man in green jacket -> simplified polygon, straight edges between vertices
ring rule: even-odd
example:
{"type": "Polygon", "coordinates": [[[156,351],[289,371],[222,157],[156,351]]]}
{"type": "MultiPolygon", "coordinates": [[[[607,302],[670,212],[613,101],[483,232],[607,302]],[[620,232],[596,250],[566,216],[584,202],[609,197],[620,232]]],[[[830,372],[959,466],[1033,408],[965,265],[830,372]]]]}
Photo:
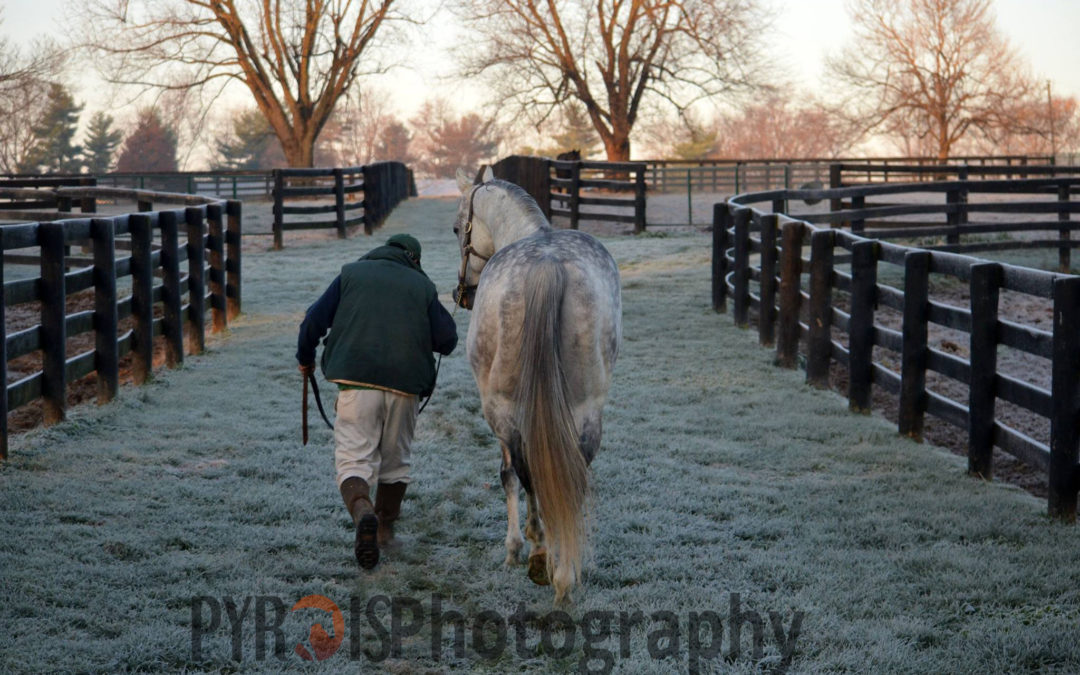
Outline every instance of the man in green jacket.
{"type": "Polygon", "coordinates": [[[420,267],[421,247],[415,237],[399,233],[355,262],[344,265],[341,272],[315,304],[309,308],[299,331],[297,359],[305,376],[314,371],[315,351],[320,339],[329,331],[320,362],[325,378],[339,385],[335,427],[335,459],[339,489],[355,525],[354,553],[360,566],[369,570],[378,563],[380,546],[386,546],[393,539],[393,530],[410,477],[410,450],[420,397],[429,396],[435,387],[435,362],[432,352],[449,355],[458,343],[455,322],[439,300],[436,288],[420,267]],[[377,484],[374,505],[369,490],[377,484]]]}

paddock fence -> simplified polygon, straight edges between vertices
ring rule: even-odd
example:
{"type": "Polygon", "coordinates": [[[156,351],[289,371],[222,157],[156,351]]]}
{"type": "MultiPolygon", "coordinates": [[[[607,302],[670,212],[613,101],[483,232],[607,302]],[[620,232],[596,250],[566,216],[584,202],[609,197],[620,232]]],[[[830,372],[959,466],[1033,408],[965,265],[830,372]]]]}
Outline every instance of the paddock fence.
{"type": "Polygon", "coordinates": [[[237,171],[212,171],[201,172],[160,172],[138,173],[133,172],[100,174],[96,176],[98,185],[110,187],[145,190],[172,193],[182,193],[220,199],[249,200],[266,200],[272,198],[273,177],[271,171],[261,170],[237,171]]]}
{"type": "Polygon", "coordinates": [[[570,229],[578,229],[580,221],[620,222],[632,225],[635,234],[646,230],[646,165],[639,162],[605,162],[574,160],[563,161],[531,156],[511,156],[498,161],[492,168],[496,177],[520,185],[531,195],[550,220],[556,217],[567,218],[570,229]]]}
{"type": "Polygon", "coordinates": [[[131,379],[138,385],[150,377],[158,350],[168,368],[180,365],[186,353],[199,353],[204,349],[207,320],[213,331],[220,331],[241,311],[241,203],[189,195],[103,187],[62,187],[45,189],[0,188],[0,201],[69,206],[54,219],[0,226],[0,250],[4,251],[0,274],[4,292],[0,321],[4,325],[3,357],[2,427],[0,431],[0,459],[7,457],[10,413],[40,399],[45,425],[64,419],[72,384],[94,372],[97,402],[103,403],[115,398],[121,376],[121,359],[128,358],[131,379]],[[138,212],[104,216],[95,215],[92,205],[100,201],[136,203],[138,212]],[[84,205],[79,218],[69,211],[72,204],[84,205]],[[73,255],[71,247],[81,247],[81,252],[73,255]]]}
{"type": "MultiPolygon", "coordinates": [[[[908,180],[899,167],[937,167],[944,163],[935,158],[917,157],[887,157],[883,158],[814,158],[666,160],[662,159],[644,160],[648,167],[648,186],[651,191],[664,193],[690,191],[730,194],[763,190],[800,188],[813,181],[825,185],[830,179],[830,167],[840,163],[851,176],[861,171],[869,171],[876,181],[908,180]]],[[[1013,173],[1020,175],[1019,167],[1053,166],[1053,158],[1049,156],[1003,155],[999,156],[960,156],[948,159],[944,164],[995,167],[1018,167],[1013,173]]]]}
{"type": "Polygon", "coordinates": [[[1056,248],[1059,260],[1080,242],[1071,236],[1080,224],[1072,215],[1080,211],[1080,176],[1010,180],[966,180],[858,186],[809,190],[776,190],[738,195],[714,207],[712,287],[714,309],[725,312],[730,298],[735,324],[748,327],[753,313],[762,345],[775,345],[778,365],[792,368],[802,362],[809,384],[825,387],[840,372],[852,410],[869,411],[875,394],[894,402],[899,432],[921,440],[927,413],[967,434],[969,472],[987,479],[993,476],[993,449],[997,447],[1049,476],[1048,513],[1069,522],[1075,521],[1080,474],[1077,467],[1080,424],[1080,277],[964,255],[980,251],[1015,255],[1056,248]],[[796,213],[793,207],[820,202],[846,207],[839,210],[796,213]],[[920,193],[945,197],[940,203],[895,203],[920,193]],[[944,225],[905,224],[904,216],[944,218],[944,225]],[[968,213],[1005,219],[968,223],[968,213]],[[961,196],[984,195],[988,200],[972,204],[961,196]],[[875,206],[870,200],[882,198],[893,203],[875,206]]]}
{"type": "Polygon", "coordinates": [[[416,193],[412,172],[401,162],[380,162],[369,165],[339,168],[277,169],[273,170],[273,249],[280,250],[284,245],[284,232],[288,230],[336,229],[339,238],[346,238],[350,227],[362,225],[366,234],[371,234],[400,202],[416,193]],[[314,219],[296,218],[286,220],[286,216],[319,216],[333,213],[333,218],[314,219]]]}

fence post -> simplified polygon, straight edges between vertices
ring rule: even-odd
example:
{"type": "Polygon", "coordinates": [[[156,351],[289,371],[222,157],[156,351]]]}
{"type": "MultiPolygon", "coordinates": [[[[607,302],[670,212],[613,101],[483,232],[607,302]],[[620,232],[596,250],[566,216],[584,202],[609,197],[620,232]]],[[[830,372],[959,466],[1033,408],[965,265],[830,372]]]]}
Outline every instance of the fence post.
{"type": "Polygon", "coordinates": [[[110,219],[92,219],[90,225],[90,236],[93,249],[95,302],[93,325],[95,334],[95,366],[98,404],[103,404],[112,400],[117,393],[119,380],[118,325],[115,256],[115,222],[110,219]]]}
{"type": "MultiPolygon", "coordinates": [[[[83,214],[92,213],[96,213],[96,197],[91,195],[91,196],[82,197],[80,201],[80,210],[83,214]]],[[[96,186],[96,178],[92,177],[84,177],[79,180],[80,186],[88,187],[92,187],[96,186]]]]}
{"type": "Polygon", "coordinates": [[[165,343],[166,364],[170,369],[182,364],[184,354],[182,312],[182,296],[180,288],[179,239],[177,217],[175,211],[164,211],[159,214],[159,227],[161,239],[160,262],[163,274],[163,313],[162,332],[165,343]]]}
{"type": "Polygon", "coordinates": [[[898,432],[919,441],[923,439],[924,417],[926,405],[926,374],[928,358],[929,269],[932,253],[925,251],[908,251],[905,256],[904,289],[904,303],[902,325],[901,385],[899,399],[898,432]]]}
{"type": "Polygon", "coordinates": [[[153,331],[153,269],[151,241],[152,237],[150,216],[142,214],[130,215],[129,224],[131,239],[132,312],[134,324],[132,339],[132,363],[133,379],[136,384],[141,384],[147,381],[152,371],[153,331]]]}
{"type": "Polygon", "coordinates": [[[196,207],[185,208],[187,227],[189,314],[190,330],[188,339],[190,353],[196,354],[203,353],[205,346],[205,232],[202,209],[196,207]]]}
{"type": "MultiPolygon", "coordinates": [[[[1063,225],[1059,230],[1059,240],[1063,243],[1059,248],[1059,272],[1068,274],[1071,266],[1071,248],[1069,244],[1071,236],[1071,231],[1067,225],[1063,225]]],[[[1058,212],[1058,222],[1067,223],[1070,219],[1070,214],[1067,208],[1070,198],[1070,185],[1066,183],[1058,186],[1058,199],[1060,208],[1058,212]]]]}
{"type": "Polygon", "coordinates": [[[361,166],[363,179],[364,211],[363,217],[365,234],[371,235],[381,220],[383,214],[382,210],[381,187],[377,166],[369,165],[361,166]]]}
{"type": "MultiPolygon", "coordinates": [[[[0,461],[6,460],[8,456],[8,423],[7,419],[8,407],[7,382],[8,371],[7,366],[6,331],[5,329],[3,339],[0,339],[0,381],[2,385],[0,389],[0,425],[0,461]]],[[[6,302],[0,292],[0,326],[6,326],[6,302]]],[[[0,257],[6,249],[4,228],[0,228],[0,257]]],[[[0,290],[4,284],[4,265],[0,263],[0,290]]]]}
{"type": "Polygon", "coordinates": [[[645,164],[640,164],[636,171],[635,178],[635,192],[634,207],[635,211],[634,218],[634,233],[638,234],[646,230],[646,197],[645,164]]]}
{"type": "Polygon", "coordinates": [[[580,174],[581,162],[577,159],[571,168],[570,205],[570,225],[571,229],[578,229],[578,224],[580,212],[580,174]]]}
{"type": "Polygon", "coordinates": [[[776,242],[777,236],[778,215],[771,214],[761,217],[760,287],[759,294],[760,298],[758,322],[759,334],[759,343],[763,346],[772,347],[775,339],[775,328],[777,284],[776,277],[777,257],[776,242]]]}
{"type": "Polygon", "coordinates": [[[733,316],[735,324],[740,327],[748,327],[748,321],[750,301],[749,284],[749,229],[752,213],[750,209],[744,207],[736,210],[733,217],[734,223],[734,263],[733,286],[734,305],[733,316]]]}
{"type": "MultiPolygon", "coordinates": [[[[829,186],[830,190],[842,187],[842,165],[838,163],[829,164],[829,186]]],[[[834,198],[830,200],[830,211],[834,212],[842,210],[842,199],[834,198]]]]}
{"type": "Polygon", "coordinates": [[[273,250],[282,250],[283,246],[283,193],[284,181],[281,169],[273,169],[273,176],[273,250]]]}
{"type": "Polygon", "coordinates": [[[44,409],[44,422],[47,426],[64,420],[66,405],[66,290],[65,267],[65,227],[59,223],[41,223],[38,227],[39,242],[41,251],[40,268],[41,348],[43,361],[42,394],[44,409]]]}
{"type": "Polygon", "coordinates": [[[712,251],[712,298],[714,311],[721,312],[726,312],[726,301],[727,293],[726,282],[727,262],[726,258],[727,240],[727,231],[730,226],[731,218],[727,202],[714,204],[713,212],[712,251]]]}
{"type": "Polygon", "coordinates": [[[347,236],[345,224],[345,204],[344,181],[343,172],[341,168],[333,168],[335,204],[335,215],[337,232],[340,239],[344,239],[347,236]]]}
{"type": "Polygon", "coordinates": [[[856,412],[869,412],[871,408],[871,394],[873,373],[874,307],[876,300],[876,286],[878,242],[864,240],[855,243],[852,248],[849,338],[849,384],[848,388],[849,408],[856,412]]]}
{"type": "Polygon", "coordinates": [[[688,212],[687,223],[690,227],[693,225],[692,191],[691,173],[692,169],[688,167],[686,171],[687,208],[687,214],[688,212]]]}
{"type": "Polygon", "coordinates": [[[829,229],[818,229],[811,234],[810,266],[806,374],[806,382],[813,386],[823,388],[828,386],[832,352],[831,322],[832,318],[832,279],[834,268],[834,254],[836,231],[829,229]]]}
{"type": "Polygon", "coordinates": [[[802,244],[806,225],[797,221],[789,221],[782,226],[781,235],[782,244],[781,248],[778,325],[776,346],[777,354],[776,362],[779,367],[795,368],[797,364],[800,326],[799,319],[801,300],[802,244]]]}
{"type": "Polygon", "coordinates": [[[1080,411],[1080,332],[1076,328],[1080,319],[1080,276],[1055,279],[1053,286],[1054,314],[1053,318],[1052,403],[1050,457],[1048,484],[1048,509],[1051,516],[1069,522],[1075,521],[1076,515],[1078,482],[1077,478],[1078,434],[1077,416],[1080,411]]]}
{"type": "MultiPolygon", "coordinates": [[[[947,244],[959,244],[962,225],[968,221],[966,208],[967,198],[967,188],[954,188],[946,193],[948,205],[955,207],[955,212],[951,211],[947,214],[947,224],[952,227],[952,231],[947,236],[947,244]]],[[[958,169],[958,179],[966,182],[968,175],[968,167],[964,165],[958,169]]]]}
{"type": "Polygon", "coordinates": [[[226,250],[227,254],[226,267],[227,320],[237,316],[241,311],[242,304],[241,300],[242,296],[241,259],[242,232],[242,201],[228,201],[226,208],[228,219],[226,238],[226,250]]]}
{"type": "Polygon", "coordinates": [[[733,194],[739,194],[740,176],[740,162],[736,162],[734,169],[734,185],[733,194]]]}
{"type": "MultiPolygon", "coordinates": [[[[865,218],[861,217],[850,221],[852,233],[862,236],[865,231],[865,218]]],[[[851,206],[852,210],[861,210],[865,208],[865,195],[854,195],[851,200],[851,206]]]]}
{"type": "Polygon", "coordinates": [[[216,333],[227,329],[226,278],[226,268],[224,238],[225,229],[224,216],[224,207],[219,203],[207,205],[208,242],[210,265],[209,274],[210,302],[212,317],[212,331],[216,333]]]}
{"type": "Polygon", "coordinates": [[[970,292],[971,311],[969,409],[969,437],[968,467],[969,473],[991,481],[993,473],[992,460],[997,361],[999,288],[1002,282],[1002,267],[997,263],[980,263],[971,265],[970,292]]]}

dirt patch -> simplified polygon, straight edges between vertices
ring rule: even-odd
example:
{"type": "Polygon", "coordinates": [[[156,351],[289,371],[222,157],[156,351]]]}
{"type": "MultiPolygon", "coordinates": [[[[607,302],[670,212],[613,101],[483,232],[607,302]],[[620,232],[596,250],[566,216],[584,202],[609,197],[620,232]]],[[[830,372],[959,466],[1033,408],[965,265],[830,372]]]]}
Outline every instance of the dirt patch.
{"type": "MultiPolygon", "coordinates": [[[[7,335],[40,324],[40,303],[35,301],[8,307],[6,313],[5,331],[7,335]]],[[[25,432],[43,423],[43,402],[38,399],[16,409],[8,414],[8,433],[25,432]]],[[[95,372],[68,383],[66,401],[68,408],[97,399],[97,378],[95,372]]],[[[42,370],[42,352],[38,350],[8,361],[8,385],[42,370]]],[[[87,332],[67,338],[67,358],[95,350],[95,333],[87,332]]],[[[94,309],[94,291],[90,289],[68,296],[66,310],[68,316],[77,312],[94,309]]],[[[121,386],[134,384],[133,355],[127,354],[119,360],[119,382],[121,386]]],[[[154,339],[153,366],[155,370],[165,366],[166,360],[166,344],[163,336],[158,336],[154,339]]],[[[133,319],[129,316],[118,323],[118,338],[134,327],[133,319]]],[[[163,315],[163,308],[158,304],[154,309],[156,318],[163,315]]]]}

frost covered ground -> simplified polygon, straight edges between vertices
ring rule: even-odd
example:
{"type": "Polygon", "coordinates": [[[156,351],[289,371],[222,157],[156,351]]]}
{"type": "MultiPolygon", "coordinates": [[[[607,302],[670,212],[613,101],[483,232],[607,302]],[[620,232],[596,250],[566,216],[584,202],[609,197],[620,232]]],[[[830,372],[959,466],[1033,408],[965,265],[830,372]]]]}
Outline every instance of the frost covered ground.
{"type": "MultiPolygon", "coordinates": [[[[1080,670],[1080,530],[1047,521],[1044,503],[1018,489],[967,478],[961,458],[899,438],[885,419],[850,414],[840,396],[806,387],[799,372],[778,370],[752,334],[709,310],[708,234],[603,238],[623,269],[625,340],[606,414],[604,447],[594,463],[593,559],[567,615],[551,614],[551,590],[530,584],[523,568],[503,569],[505,514],[495,442],[485,424],[462,350],[444,360],[436,396],[419,421],[414,476],[399,529],[403,543],[371,573],[359,572],[351,556],[349,523],[334,484],[330,435],[312,410],[313,441],[302,448],[299,427],[300,380],[294,362],[295,331],[305,309],[345,263],[395,232],[411,231],[423,242],[425,267],[447,299],[459,260],[450,229],[454,202],[422,198],[402,204],[374,239],[287,241],[284,252],[249,251],[244,260],[244,315],[201,356],[139,388],[125,388],[114,405],[76,407],[67,423],[15,437],[9,462],[0,469],[0,671],[81,671],[340,672],[575,671],[581,666],[627,673],[778,670],[787,646],[791,672],[983,672],[1080,670]],[[305,662],[294,650],[316,621],[344,641],[324,663],[305,662]],[[465,616],[463,653],[456,655],[451,622],[433,651],[432,603],[465,616]],[[343,610],[340,628],[320,609],[289,610],[301,597],[322,594],[343,610]],[[759,661],[752,640],[756,624],[762,628],[759,661]],[[731,653],[734,625],[741,631],[739,654],[731,653]],[[193,632],[193,609],[204,628],[193,632]]],[[[463,337],[469,316],[456,313],[463,337]]]]}

